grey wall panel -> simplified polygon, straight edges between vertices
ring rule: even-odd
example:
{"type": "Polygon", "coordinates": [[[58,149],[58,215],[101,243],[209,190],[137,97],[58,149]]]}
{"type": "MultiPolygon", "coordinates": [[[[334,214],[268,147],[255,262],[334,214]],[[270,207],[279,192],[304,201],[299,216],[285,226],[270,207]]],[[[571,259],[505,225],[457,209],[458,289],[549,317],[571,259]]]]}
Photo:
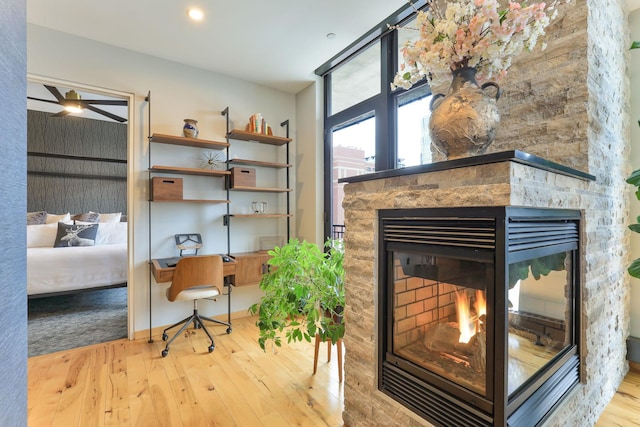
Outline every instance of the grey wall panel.
{"type": "MultiPolygon", "coordinates": [[[[122,212],[126,214],[126,178],[127,168],[125,163],[107,162],[92,160],[60,158],[29,155],[28,164],[27,211],[44,211],[56,214],[68,212],[79,213],[91,211],[100,212],[122,212]]],[[[28,111],[28,152],[91,158],[115,159],[126,161],[127,151],[127,124],[87,119],[71,116],[53,117],[51,113],[28,111]]]]}

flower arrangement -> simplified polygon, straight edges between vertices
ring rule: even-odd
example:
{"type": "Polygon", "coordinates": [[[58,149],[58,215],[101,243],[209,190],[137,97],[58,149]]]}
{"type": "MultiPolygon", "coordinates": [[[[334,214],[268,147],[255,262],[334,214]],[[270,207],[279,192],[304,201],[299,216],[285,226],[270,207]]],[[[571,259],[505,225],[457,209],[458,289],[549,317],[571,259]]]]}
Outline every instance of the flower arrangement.
{"type": "Polygon", "coordinates": [[[545,3],[529,3],[525,1],[509,1],[506,6],[501,6],[499,0],[469,0],[449,1],[427,0],[427,9],[417,11],[416,28],[399,27],[419,31],[419,39],[406,43],[402,50],[405,62],[391,84],[393,90],[399,87],[407,89],[426,76],[431,86],[437,86],[451,80],[451,71],[471,66],[477,70],[478,81],[497,80],[502,78],[511,64],[512,58],[517,55],[524,49],[531,51],[536,45],[540,36],[545,34],[545,29],[558,13],[554,3],[548,7],[545,3]],[[446,7],[443,11],[443,2],[446,7]]]}

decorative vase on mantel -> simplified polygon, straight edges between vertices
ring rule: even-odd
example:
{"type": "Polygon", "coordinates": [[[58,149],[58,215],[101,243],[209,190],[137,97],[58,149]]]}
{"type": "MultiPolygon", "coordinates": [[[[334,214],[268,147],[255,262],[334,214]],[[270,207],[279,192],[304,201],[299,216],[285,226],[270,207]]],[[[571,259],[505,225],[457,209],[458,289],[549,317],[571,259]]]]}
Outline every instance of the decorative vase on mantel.
{"type": "Polygon", "coordinates": [[[447,95],[437,94],[433,96],[430,106],[432,112],[429,123],[432,144],[449,159],[456,159],[483,154],[495,138],[500,116],[496,104],[501,92],[499,87],[496,83],[488,82],[479,87],[476,81],[476,68],[467,67],[451,71],[453,78],[447,95]],[[490,96],[483,91],[489,87],[495,88],[495,96],[490,96]]]}
{"type": "Polygon", "coordinates": [[[185,137],[192,138],[197,138],[199,131],[197,127],[197,125],[198,121],[193,119],[184,119],[183,134],[185,137]]]}

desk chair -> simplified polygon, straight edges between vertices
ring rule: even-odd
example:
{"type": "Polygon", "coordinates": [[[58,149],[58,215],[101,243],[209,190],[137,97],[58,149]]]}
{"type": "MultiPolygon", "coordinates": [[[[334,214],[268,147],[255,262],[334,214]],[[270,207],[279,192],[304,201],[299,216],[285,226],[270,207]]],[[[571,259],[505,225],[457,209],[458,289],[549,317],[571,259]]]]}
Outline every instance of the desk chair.
{"type": "Polygon", "coordinates": [[[195,329],[202,328],[212,342],[207,351],[211,352],[215,349],[214,339],[204,325],[203,320],[227,326],[227,334],[231,333],[232,329],[230,322],[225,322],[199,315],[197,304],[198,299],[213,298],[221,294],[220,290],[224,285],[223,262],[220,255],[208,255],[206,256],[191,256],[180,259],[176,266],[171,286],[166,291],[167,299],[172,302],[177,301],[193,300],[194,306],[193,315],[163,330],[162,340],[166,342],[168,338],[167,331],[179,325],[183,324],[179,331],[168,341],[165,348],[162,352],[162,357],[166,357],[168,353],[170,344],[193,322],[195,329]]]}

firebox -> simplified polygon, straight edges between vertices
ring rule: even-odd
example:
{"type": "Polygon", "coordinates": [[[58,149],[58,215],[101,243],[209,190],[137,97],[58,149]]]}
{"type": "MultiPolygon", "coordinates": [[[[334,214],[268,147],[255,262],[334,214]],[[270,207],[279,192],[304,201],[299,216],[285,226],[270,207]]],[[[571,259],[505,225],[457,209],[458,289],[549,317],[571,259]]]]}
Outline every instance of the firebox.
{"type": "Polygon", "coordinates": [[[401,209],[379,210],[378,362],[378,389],[432,423],[441,426],[535,426],[542,423],[570,390],[580,382],[580,288],[579,284],[580,236],[580,211],[507,206],[499,207],[401,209]]]}

